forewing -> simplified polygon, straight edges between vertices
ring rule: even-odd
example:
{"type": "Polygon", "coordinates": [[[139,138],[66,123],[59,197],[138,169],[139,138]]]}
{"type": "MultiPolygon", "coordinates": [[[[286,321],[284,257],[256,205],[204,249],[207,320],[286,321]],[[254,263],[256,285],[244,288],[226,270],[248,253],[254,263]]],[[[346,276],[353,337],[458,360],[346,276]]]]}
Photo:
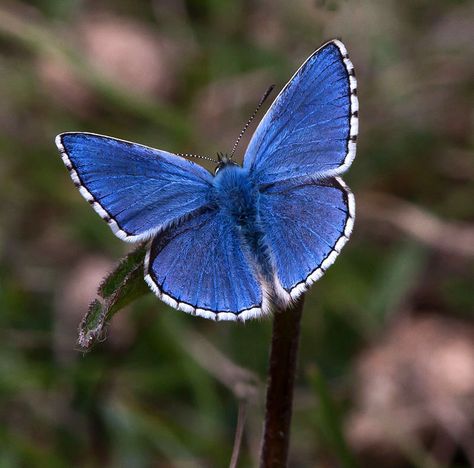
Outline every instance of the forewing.
{"type": "Polygon", "coordinates": [[[182,218],[198,212],[207,202],[207,198],[212,182],[212,175],[203,168],[185,159],[167,152],[109,137],[86,133],[64,133],[55,138],[58,148],[75,184],[82,194],[95,210],[109,225],[114,233],[121,239],[132,242],[148,239],[164,227],[182,218]]]}
{"type": "Polygon", "coordinates": [[[270,184],[281,180],[310,175],[321,178],[342,174],[350,165],[355,156],[358,127],[358,105],[356,83],[353,66],[349,59],[344,45],[337,39],[324,45],[308,58],[274,101],[257,128],[250,142],[245,155],[244,166],[249,169],[255,181],[260,185],[270,184]]]}
{"type": "Polygon", "coordinates": [[[254,270],[243,248],[237,227],[216,208],[205,211],[178,225],[171,226],[159,233],[153,241],[145,261],[145,279],[153,291],[165,302],[173,307],[189,313],[217,320],[244,320],[262,315],[262,291],[254,270]]]}
{"type": "Polygon", "coordinates": [[[289,181],[271,186],[261,194],[259,203],[261,221],[266,235],[266,242],[273,261],[276,273],[283,288],[295,299],[315,281],[320,278],[335,259],[351,234],[355,215],[354,197],[340,178],[331,178],[326,180],[316,180],[300,183],[289,181]]]}

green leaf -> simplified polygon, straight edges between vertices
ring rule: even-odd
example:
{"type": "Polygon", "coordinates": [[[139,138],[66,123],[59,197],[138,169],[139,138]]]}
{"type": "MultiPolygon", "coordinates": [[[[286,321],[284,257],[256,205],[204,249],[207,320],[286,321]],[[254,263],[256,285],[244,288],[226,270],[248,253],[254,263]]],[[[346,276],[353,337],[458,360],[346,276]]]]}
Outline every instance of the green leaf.
{"type": "Polygon", "coordinates": [[[98,294],[105,300],[114,294],[119,286],[130,277],[130,273],[136,270],[140,270],[143,274],[143,263],[146,252],[146,245],[142,243],[139,247],[122,259],[116,269],[104,279],[98,290],[98,294]]]}
{"type": "Polygon", "coordinates": [[[88,311],[81,322],[79,328],[78,344],[82,350],[87,351],[102,337],[106,326],[114,314],[131,302],[150,291],[144,280],[143,264],[146,251],[146,247],[143,243],[135,250],[122,259],[117,268],[104,279],[98,289],[98,298],[91,303],[88,311]]]}

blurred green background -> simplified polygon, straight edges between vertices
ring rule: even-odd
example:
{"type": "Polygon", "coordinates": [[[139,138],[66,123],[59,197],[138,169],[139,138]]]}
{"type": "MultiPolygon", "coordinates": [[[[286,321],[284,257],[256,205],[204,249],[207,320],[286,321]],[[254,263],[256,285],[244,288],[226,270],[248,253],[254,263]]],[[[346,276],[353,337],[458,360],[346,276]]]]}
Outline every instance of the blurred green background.
{"type": "Polygon", "coordinates": [[[48,466],[208,467],[229,465],[239,405],[247,408],[240,467],[258,464],[271,321],[215,323],[174,311],[149,294],[113,317],[106,339],[85,356],[76,349],[76,329],[102,278],[131,247],[116,239],[73,186],[53,143],[58,132],[80,130],[106,134],[173,151],[209,154],[228,150],[269,83],[281,88],[306,57],[324,41],[341,36],[356,68],[359,86],[361,128],[357,158],[345,179],[356,194],[357,216],[354,235],[338,261],[310,291],[304,312],[290,457],[292,466],[474,467],[474,80],[474,2],[457,0],[380,1],[300,0],[293,1],[153,0],[2,0],[0,4],[0,333],[0,467],[48,466]]]}

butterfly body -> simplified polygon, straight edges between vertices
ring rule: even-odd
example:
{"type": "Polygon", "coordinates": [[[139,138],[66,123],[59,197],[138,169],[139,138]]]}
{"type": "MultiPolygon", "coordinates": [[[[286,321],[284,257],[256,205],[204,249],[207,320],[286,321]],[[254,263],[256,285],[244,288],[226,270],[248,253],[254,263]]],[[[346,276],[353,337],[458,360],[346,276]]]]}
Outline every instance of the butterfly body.
{"type": "Polygon", "coordinates": [[[334,40],[327,43],[310,56],[280,93],[263,118],[248,145],[242,166],[236,164],[231,157],[221,153],[214,175],[198,165],[174,154],[113,138],[87,133],[67,133],[59,135],[56,141],[64,162],[81,193],[120,239],[132,242],[152,241],[145,259],[145,280],[158,297],[176,309],[215,320],[244,320],[269,314],[275,306],[284,307],[296,299],[331,266],[351,234],[355,213],[354,197],[341,178],[354,159],[358,127],[358,104],[354,71],[344,46],[340,41],[334,40]]]}
{"type": "MultiPolygon", "coordinates": [[[[216,208],[221,211],[223,221],[229,230],[234,230],[235,234],[242,246],[244,253],[256,276],[266,284],[266,288],[271,290],[274,276],[275,277],[267,245],[265,243],[265,232],[260,220],[260,193],[248,170],[238,165],[232,164],[226,164],[216,175],[214,181],[216,208]]],[[[275,301],[275,294],[271,294],[275,301]]]]}
{"type": "Polygon", "coordinates": [[[248,228],[256,222],[258,199],[258,191],[256,186],[252,183],[247,170],[237,165],[226,165],[217,173],[214,179],[213,190],[213,197],[220,210],[225,211],[229,218],[238,226],[242,228],[248,228]]]}

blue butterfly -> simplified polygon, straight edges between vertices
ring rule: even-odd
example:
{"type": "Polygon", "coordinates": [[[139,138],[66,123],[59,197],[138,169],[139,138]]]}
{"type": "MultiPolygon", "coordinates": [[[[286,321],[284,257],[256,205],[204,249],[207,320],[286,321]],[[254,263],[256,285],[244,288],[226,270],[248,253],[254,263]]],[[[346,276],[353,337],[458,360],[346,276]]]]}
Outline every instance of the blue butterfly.
{"type": "Polygon", "coordinates": [[[294,301],[331,266],[352,232],[355,213],[354,197],[340,177],[350,166],[355,156],[358,130],[358,102],[354,69],[344,45],[338,40],[332,40],[315,51],[299,69],[277,97],[259,124],[247,148],[242,167],[235,163],[231,156],[221,155],[214,175],[199,165],[172,153],[109,137],[88,133],[64,133],[57,136],[56,143],[71,177],[83,196],[120,239],[130,242],[152,241],[145,258],[145,280],[156,295],[170,306],[188,313],[216,320],[244,320],[268,314],[275,306],[282,307],[294,301]]]}

